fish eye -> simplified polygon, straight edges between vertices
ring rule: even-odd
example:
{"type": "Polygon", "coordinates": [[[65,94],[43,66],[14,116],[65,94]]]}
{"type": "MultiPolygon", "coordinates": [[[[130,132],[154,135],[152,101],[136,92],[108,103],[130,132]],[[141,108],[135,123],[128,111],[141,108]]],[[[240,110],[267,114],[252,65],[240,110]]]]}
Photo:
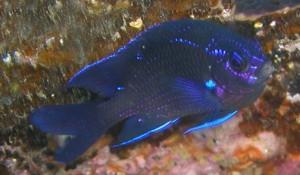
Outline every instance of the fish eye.
{"type": "Polygon", "coordinates": [[[232,56],[229,59],[229,63],[231,68],[235,71],[239,73],[241,73],[247,71],[248,67],[248,64],[246,59],[244,59],[239,55],[235,52],[234,52],[232,56]]]}

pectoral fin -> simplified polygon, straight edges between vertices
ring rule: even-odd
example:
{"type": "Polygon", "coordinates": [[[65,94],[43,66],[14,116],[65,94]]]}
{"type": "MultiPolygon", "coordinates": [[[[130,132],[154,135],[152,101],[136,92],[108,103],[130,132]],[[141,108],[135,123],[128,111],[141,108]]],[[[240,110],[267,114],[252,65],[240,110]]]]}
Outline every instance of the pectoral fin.
{"type": "Polygon", "coordinates": [[[197,83],[193,81],[188,80],[183,78],[176,78],[175,83],[174,81],[173,89],[178,92],[179,92],[180,96],[180,100],[184,103],[182,104],[189,104],[189,105],[194,107],[195,108],[201,109],[201,112],[210,111],[214,111],[216,107],[215,104],[216,103],[209,98],[208,97],[206,93],[207,90],[205,86],[201,86],[201,83],[197,83]]]}

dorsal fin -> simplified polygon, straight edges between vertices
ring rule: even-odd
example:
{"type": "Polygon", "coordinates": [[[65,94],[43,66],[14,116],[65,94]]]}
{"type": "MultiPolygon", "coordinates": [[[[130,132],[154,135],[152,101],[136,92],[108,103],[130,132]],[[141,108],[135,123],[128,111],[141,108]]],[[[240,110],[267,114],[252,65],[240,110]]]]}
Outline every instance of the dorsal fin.
{"type": "Polygon", "coordinates": [[[112,97],[118,91],[118,87],[122,87],[128,68],[128,64],[130,64],[130,59],[131,55],[130,50],[125,53],[121,53],[119,52],[92,64],[84,68],[77,73],[67,84],[67,88],[71,88],[75,87],[84,88],[91,91],[103,96],[112,97]]]}
{"type": "MultiPolygon", "coordinates": [[[[143,53],[150,55],[158,49],[165,45],[173,42],[178,43],[182,43],[186,45],[190,45],[197,48],[203,46],[196,42],[200,39],[193,36],[199,36],[192,33],[199,33],[201,28],[208,22],[199,22],[191,20],[181,20],[179,21],[172,21],[160,24],[150,28],[141,33],[134,38],[126,45],[110,56],[84,68],[80,71],[71,79],[67,85],[68,88],[75,87],[79,87],[84,88],[104,96],[111,97],[118,91],[118,87],[122,87],[125,82],[126,77],[129,76],[128,72],[130,71],[135,60],[141,61],[143,58],[143,53]]],[[[204,46],[206,42],[205,38],[201,38],[201,42],[204,46]]]]}

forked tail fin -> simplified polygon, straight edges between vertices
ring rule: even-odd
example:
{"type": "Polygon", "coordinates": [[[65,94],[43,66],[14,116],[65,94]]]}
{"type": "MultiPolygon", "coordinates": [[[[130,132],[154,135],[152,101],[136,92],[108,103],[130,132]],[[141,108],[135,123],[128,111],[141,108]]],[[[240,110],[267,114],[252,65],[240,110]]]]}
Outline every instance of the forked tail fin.
{"type": "Polygon", "coordinates": [[[74,160],[82,154],[104,134],[107,130],[111,124],[104,121],[99,110],[99,104],[95,103],[88,103],[84,104],[73,104],[69,105],[47,106],[38,109],[33,112],[30,117],[30,121],[33,125],[37,127],[43,131],[52,133],[56,134],[71,135],[76,136],[69,141],[68,141],[66,145],[58,150],[55,157],[56,160],[62,162],[68,162],[74,160]]]}

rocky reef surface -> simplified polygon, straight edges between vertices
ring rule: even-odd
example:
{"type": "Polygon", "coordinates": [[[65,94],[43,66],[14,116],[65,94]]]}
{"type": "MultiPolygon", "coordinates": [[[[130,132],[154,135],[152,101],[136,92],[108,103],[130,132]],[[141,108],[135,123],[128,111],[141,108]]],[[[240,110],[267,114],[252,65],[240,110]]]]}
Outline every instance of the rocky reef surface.
{"type": "Polygon", "coordinates": [[[141,174],[268,174],[282,174],[291,175],[300,174],[300,13],[299,0],[281,1],[269,1],[262,3],[258,0],[251,1],[211,0],[106,0],[24,0],[20,1],[2,0],[0,4],[0,69],[0,174],[141,174]],[[272,59],[276,70],[270,79],[265,91],[253,105],[240,111],[236,117],[220,126],[191,134],[182,135],[183,125],[158,134],[146,140],[125,148],[112,150],[107,146],[111,140],[111,135],[104,136],[83,156],[75,162],[65,165],[59,164],[53,160],[54,151],[63,138],[41,132],[29,124],[28,117],[34,109],[47,104],[79,103],[93,99],[95,95],[80,89],[65,90],[64,85],[78,70],[86,65],[111,54],[141,31],[157,23],[181,18],[211,19],[234,28],[246,36],[255,37],[262,45],[266,54],[272,59]]]}

